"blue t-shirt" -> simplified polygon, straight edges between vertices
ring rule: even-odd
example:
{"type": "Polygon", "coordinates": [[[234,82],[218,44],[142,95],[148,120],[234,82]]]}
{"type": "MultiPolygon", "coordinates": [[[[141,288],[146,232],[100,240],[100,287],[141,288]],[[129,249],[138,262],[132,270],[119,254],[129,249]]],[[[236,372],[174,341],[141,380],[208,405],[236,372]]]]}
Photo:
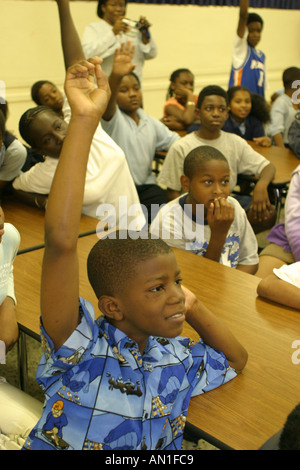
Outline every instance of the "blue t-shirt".
{"type": "Polygon", "coordinates": [[[23,449],[58,450],[87,450],[92,449],[115,450],[158,450],[162,449],[173,450],[181,448],[184,429],[189,401],[191,397],[216,388],[236,376],[236,372],[229,366],[223,354],[204,344],[201,340],[196,343],[187,338],[167,338],[149,337],[144,353],[140,354],[137,343],[120,330],[114,327],[102,316],[95,321],[93,308],[89,302],[80,299],[81,322],[62,347],[55,351],[51,340],[42,328],[42,341],[44,353],[37,371],[37,379],[45,393],[46,400],[41,418],[29,435],[23,449]]]}

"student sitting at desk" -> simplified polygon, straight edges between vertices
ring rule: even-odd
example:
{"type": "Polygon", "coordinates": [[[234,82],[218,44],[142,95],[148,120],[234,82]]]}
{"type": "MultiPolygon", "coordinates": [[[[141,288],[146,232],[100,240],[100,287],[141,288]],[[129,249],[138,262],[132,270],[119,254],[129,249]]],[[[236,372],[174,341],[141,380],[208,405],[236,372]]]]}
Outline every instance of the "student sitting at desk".
{"type": "Polygon", "coordinates": [[[180,286],[180,274],[172,249],[161,240],[140,236],[133,240],[128,232],[112,233],[97,242],[88,256],[88,276],[98,300],[98,306],[103,315],[96,320],[92,305],[79,297],[79,278],[77,254],[78,232],[89,152],[94,133],[108,103],[110,92],[107,78],[100,68],[101,59],[95,57],[87,61],[82,61],[66,70],[65,90],[72,110],[71,118],[51,189],[45,219],[45,250],[43,262],[41,288],[41,308],[44,354],[37,372],[38,381],[45,390],[46,398],[42,416],[30,434],[23,449],[86,449],[129,450],[180,449],[188,404],[190,397],[205,392],[235,377],[236,371],[243,368],[247,360],[247,353],[227,329],[196,298],[192,293],[180,286]],[[181,333],[184,320],[188,321],[201,335],[200,343],[191,344],[189,339],[175,338],[181,333]]]}
{"type": "Polygon", "coordinates": [[[162,122],[171,130],[181,131],[185,131],[189,132],[189,128],[197,119],[195,112],[195,109],[197,101],[197,95],[194,94],[194,76],[190,70],[185,68],[181,68],[174,71],[171,75],[170,80],[170,84],[167,95],[167,100],[164,105],[162,122]]]}
{"type": "MultiPolygon", "coordinates": [[[[0,364],[5,364],[6,353],[14,346],[18,339],[19,332],[16,317],[16,299],[14,285],[13,266],[13,262],[17,253],[20,241],[20,235],[16,228],[10,223],[5,223],[3,210],[0,205],[0,364]]],[[[20,450],[20,444],[24,443],[32,427],[36,422],[40,413],[42,408],[42,404],[18,389],[7,383],[4,377],[0,377],[0,450],[20,450]]]]}
{"type": "MultiPolygon", "coordinates": [[[[108,222],[111,227],[127,226],[134,217],[136,223],[140,228],[145,224],[145,220],[134,183],[130,173],[124,153],[103,129],[100,123],[94,135],[86,175],[85,193],[82,210],[83,214],[108,222]],[[135,205],[135,214],[129,215],[129,208],[135,205]]],[[[39,106],[26,111],[20,119],[20,133],[25,141],[45,156],[45,161],[36,165],[27,172],[16,178],[12,187],[19,192],[21,198],[31,204],[42,208],[46,206],[47,200],[63,143],[65,138],[71,114],[70,107],[66,99],[64,107],[64,120],[50,108],[43,106],[39,106]]],[[[67,66],[84,57],[80,41],[71,16],[68,0],[57,0],[61,30],[61,36],[65,65],[67,66]]]]}
{"type": "Polygon", "coordinates": [[[232,267],[254,274],[258,268],[257,241],[255,235],[244,210],[236,200],[229,196],[230,190],[229,182],[230,172],[227,160],[217,149],[207,146],[201,146],[191,151],[184,160],[184,173],[181,177],[181,184],[185,194],[165,205],[158,213],[151,225],[150,232],[162,238],[171,246],[186,250],[232,267]],[[196,212],[200,205],[204,205],[204,214],[196,212]]]}
{"type": "Polygon", "coordinates": [[[227,159],[230,169],[230,192],[236,187],[238,174],[254,175],[259,177],[251,196],[238,197],[239,201],[247,213],[248,218],[255,232],[259,232],[273,226],[276,214],[270,203],[268,192],[268,186],[275,174],[275,166],[257,152],[241,137],[221,130],[228,116],[228,99],[226,91],[218,86],[213,85],[204,88],[199,94],[196,111],[199,115],[201,124],[200,129],[183,137],[173,144],[167,154],[158,177],[158,182],[167,187],[167,193],[170,200],[180,195],[181,187],[180,179],[183,172],[183,165],[184,159],[189,152],[200,145],[207,145],[218,149],[227,159]]]}
{"type": "Polygon", "coordinates": [[[292,85],[300,81],[300,68],[294,67],[290,67],[284,70],[282,78],[284,86],[284,92],[276,99],[271,108],[271,134],[273,139],[274,145],[281,147],[289,147],[289,138],[288,133],[291,125],[295,118],[295,115],[300,107],[299,101],[293,99],[293,95],[297,89],[292,85]]]}
{"type": "Polygon", "coordinates": [[[227,92],[228,96],[228,105],[229,115],[222,129],[224,131],[233,133],[249,141],[253,141],[259,145],[266,147],[271,146],[271,139],[265,135],[263,124],[256,116],[251,113],[252,109],[252,94],[248,88],[241,86],[231,87],[227,92]]]}
{"type": "Polygon", "coordinates": [[[274,268],[280,268],[282,265],[294,263],[296,261],[300,261],[300,211],[300,166],[299,164],[292,174],[285,203],[285,220],[274,226],[265,238],[270,242],[261,252],[259,260],[259,267],[257,272],[257,276],[263,278],[271,274],[274,268]]]}
{"type": "Polygon", "coordinates": [[[134,48],[129,41],[126,45],[122,44],[115,54],[112,72],[109,78],[109,82],[111,90],[111,96],[106,110],[101,121],[103,128],[110,136],[124,151],[132,176],[136,186],[140,201],[146,208],[148,213],[148,222],[151,223],[152,218],[155,213],[153,207],[167,202],[166,190],[156,184],[156,178],[152,170],[152,166],[156,151],[169,149],[172,144],[179,139],[179,135],[175,132],[170,131],[162,122],[150,116],[141,108],[142,102],[142,94],[141,87],[138,77],[132,72],[135,66],[132,62],[134,48]]]}

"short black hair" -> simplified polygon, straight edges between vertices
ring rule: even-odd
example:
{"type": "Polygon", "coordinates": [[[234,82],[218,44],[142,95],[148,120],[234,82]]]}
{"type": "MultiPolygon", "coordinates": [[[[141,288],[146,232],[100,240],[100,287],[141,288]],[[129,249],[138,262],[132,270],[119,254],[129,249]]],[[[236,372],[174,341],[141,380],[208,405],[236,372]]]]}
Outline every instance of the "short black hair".
{"type": "Polygon", "coordinates": [[[299,80],[300,80],[300,68],[296,67],[295,65],[284,70],[282,77],[283,83],[285,89],[291,88],[292,85],[294,81],[299,80]]]}
{"type": "Polygon", "coordinates": [[[87,269],[89,281],[98,300],[103,295],[109,295],[113,296],[124,291],[127,281],[136,275],[136,268],[139,263],[158,256],[159,255],[172,253],[172,249],[162,240],[146,233],[146,237],[140,236],[140,232],[132,232],[125,230],[118,230],[113,232],[114,238],[110,234],[96,243],[91,250],[88,256],[87,263],[87,269]]]}
{"type": "Polygon", "coordinates": [[[226,162],[229,168],[228,161],[224,155],[217,149],[213,147],[207,145],[203,145],[195,148],[187,154],[186,158],[185,156],[183,170],[185,176],[186,176],[191,180],[197,174],[204,163],[211,160],[221,160],[226,162]]]}
{"type": "Polygon", "coordinates": [[[217,85],[209,85],[201,90],[198,96],[197,107],[199,110],[206,96],[216,95],[224,97],[227,107],[228,105],[228,97],[226,92],[224,89],[217,85]]]}
{"type": "MultiPolygon", "coordinates": [[[[98,1],[97,10],[97,16],[101,18],[103,18],[102,6],[106,4],[108,0],[100,0],[98,1]]],[[[125,0],[125,8],[127,4],[127,2],[128,0],[125,0]]]]}
{"type": "Polygon", "coordinates": [[[41,80],[34,83],[31,88],[31,97],[34,102],[38,105],[40,105],[42,104],[40,100],[39,93],[40,88],[45,84],[49,84],[55,87],[55,85],[51,82],[48,80],[41,80]]]}
{"type": "Polygon", "coordinates": [[[279,450],[300,450],[300,404],[298,404],[291,412],[288,416],[279,440],[279,450]]]}
{"type": "Polygon", "coordinates": [[[57,117],[57,113],[49,107],[40,105],[42,106],[37,106],[33,108],[28,109],[26,112],[24,112],[19,121],[19,130],[20,134],[26,143],[27,142],[31,147],[35,147],[35,143],[32,137],[30,132],[31,126],[34,121],[39,114],[43,112],[54,113],[57,117]]]}
{"type": "Polygon", "coordinates": [[[256,13],[249,13],[248,16],[247,21],[247,25],[249,25],[249,23],[256,22],[257,22],[261,23],[262,29],[264,23],[262,18],[261,17],[261,16],[256,13]]]}

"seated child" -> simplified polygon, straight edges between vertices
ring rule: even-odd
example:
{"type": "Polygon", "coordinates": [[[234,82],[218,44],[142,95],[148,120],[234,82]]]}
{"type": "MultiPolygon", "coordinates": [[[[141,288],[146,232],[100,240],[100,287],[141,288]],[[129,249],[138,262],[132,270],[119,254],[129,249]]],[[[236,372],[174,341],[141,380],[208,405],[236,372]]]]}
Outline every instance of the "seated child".
{"type": "Polygon", "coordinates": [[[200,145],[208,145],[218,149],[227,159],[230,169],[230,193],[236,187],[238,174],[256,175],[258,178],[251,197],[246,195],[242,200],[239,196],[239,201],[247,212],[247,216],[256,234],[273,226],[276,214],[270,203],[268,192],[268,186],[275,174],[275,166],[257,152],[241,137],[231,133],[224,132],[222,128],[228,116],[228,99],[226,91],[215,85],[204,87],[199,94],[196,111],[200,116],[201,127],[196,131],[186,135],[173,144],[167,154],[158,177],[158,182],[166,187],[169,200],[179,196],[181,191],[180,179],[183,172],[183,162],[189,152],[200,145]]]}
{"type": "Polygon", "coordinates": [[[68,68],[64,88],[73,111],[51,190],[45,217],[45,248],[42,272],[41,297],[41,308],[44,354],[38,369],[37,376],[46,396],[42,417],[31,432],[23,449],[74,449],[137,450],[180,449],[189,398],[212,389],[235,377],[236,371],[243,368],[247,360],[247,353],[223,324],[209,312],[191,292],[181,286],[180,274],[175,257],[170,247],[160,239],[143,238],[142,233],[110,232],[92,248],[88,258],[88,276],[97,297],[98,306],[103,315],[96,320],[92,305],[79,297],[77,252],[78,230],[89,150],[94,132],[107,106],[110,92],[107,78],[100,68],[101,59],[95,57],[68,68]],[[202,335],[199,343],[191,344],[189,339],[178,338],[185,319],[202,335]],[[94,70],[98,87],[95,87],[94,70]]]}
{"type": "Polygon", "coordinates": [[[237,201],[229,196],[230,190],[229,180],[230,172],[227,160],[217,149],[207,146],[200,146],[191,151],[184,160],[184,173],[181,177],[181,184],[185,194],[170,202],[161,209],[153,221],[150,228],[151,233],[163,238],[169,245],[184,249],[229,266],[254,274],[258,268],[257,242],[256,238],[245,212],[237,201]],[[204,214],[197,214],[197,209],[200,205],[204,205],[204,214]]]}
{"type": "Polygon", "coordinates": [[[4,190],[5,190],[9,187],[9,183],[15,179],[21,172],[21,170],[26,160],[27,154],[26,149],[23,144],[16,139],[13,135],[7,132],[5,123],[6,121],[5,116],[0,108],[0,197],[4,190]]]}
{"type": "Polygon", "coordinates": [[[295,113],[295,118],[291,125],[289,129],[288,136],[290,149],[294,152],[297,157],[300,158],[300,112],[295,113]]]}
{"type": "Polygon", "coordinates": [[[257,290],[258,295],[272,301],[300,310],[300,261],[287,265],[283,265],[279,268],[274,268],[272,273],[263,278],[258,285],[257,290]]]}
{"type": "Polygon", "coordinates": [[[64,99],[63,95],[57,87],[51,82],[47,80],[41,80],[34,83],[31,88],[31,96],[33,101],[38,105],[48,106],[55,111],[59,115],[63,116],[63,109],[64,99]]]}
{"type": "Polygon", "coordinates": [[[293,86],[294,83],[300,80],[300,68],[296,67],[291,67],[284,70],[283,75],[284,93],[277,97],[271,108],[271,135],[273,139],[274,145],[282,147],[289,147],[289,129],[295,118],[297,112],[300,108],[299,99],[297,104],[293,99],[293,95],[296,90],[293,86]]]}
{"type": "MultiPolygon", "coordinates": [[[[86,178],[85,190],[82,213],[108,223],[111,228],[126,226],[135,216],[129,214],[129,209],[135,205],[136,222],[138,227],[142,227],[146,222],[139,202],[139,198],[123,151],[110,137],[103,129],[100,122],[94,134],[90,152],[90,156],[85,174],[86,178]]],[[[71,114],[71,109],[66,99],[63,110],[64,119],[52,109],[45,106],[38,106],[25,112],[20,120],[19,127],[20,133],[25,141],[32,147],[45,156],[44,162],[38,164],[25,173],[16,178],[12,187],[30,204],[45,208],[60,154],[63,142],[65,138],[71,114]]],[[[82,48],[70,11],[68,0],[57,0],[61,31],[62,45],[65,63],[70,65],[79,58],[84,59],[82,48]]]]}
{"type": "Polygon", "coordinates": [[[285,203],[285,220],[276,225],[271,229],[266,238],[270,243],[261,251],[259,261],[259,267],[257,272],[257,276],[263,278],[271,274],[274,268],[278,268],[285,264],[290,264],[300,260],[300,206],[299,202],[300,198],[300,165],[298,165],[292,175],[285,203]]]}
{"type": "Polygon", "coordinates": [[[259,145],[266,147],[271,146],[271,139],[266,136],[262,122],[251,113],[252,107],[252,93],[245,87],[240,86],[230,87],[227,93],[228,95],[228,107],[229,115],[222,129],[224,131],[233,133],[249,141],[253,141],[259,145]]]}
{"type": "Polygon", "coordinates": [[[163,117],[162,121],[169,129],[179,131],[188,131],[189,126],[198,121],[195,112],[195,107],[197,103],[197,95],[194,94],[194,76],[189,69],[182,68],[174,71],[171,75],[170,80],[170,84],[167,95],[167,100],[164,106],[163,113],[163,117]]]}
{"type": "Polygon", "coordinates": [[[175,132],[170,131],[163,123],[147,114],[142,108],[142,92],[138,78],[133,72],[135,65],[131,63],[135,47],[130,42],[121,45],[115,54],[112,73],[110,75],[109,80],[111,91],[111,97],[106,111],[101,121],[103,128],[120,147],[124,151],[133,179],[135,183],[141,204],[147,208],[149,224],[155,214],[153,207],[167,202],[166,191],[156,184],[156,178],[152,170],[152,166],[156,151],[169,149],[173,142],[179,139],[179,135],[175,132]]]}

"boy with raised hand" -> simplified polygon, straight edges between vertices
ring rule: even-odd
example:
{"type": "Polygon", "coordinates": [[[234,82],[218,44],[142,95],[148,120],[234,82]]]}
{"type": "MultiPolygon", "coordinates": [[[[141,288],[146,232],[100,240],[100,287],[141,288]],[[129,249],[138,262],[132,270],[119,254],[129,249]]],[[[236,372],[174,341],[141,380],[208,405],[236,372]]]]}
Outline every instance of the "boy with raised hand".
{"type": "Polygon", "coordinates": [[[173,251],[162,240],[139,237],[108,236],[98,241],[89,254],[88,263],[89,278],[98,300],[98,307],[104,315],[96,320],[92,305],[79,297],[77,246],[79,224],[88,156],[93,134],[106,107],[110,94],[107,80],[100,67],[100,59],[95,58],[74,65],[67,71],[65,89],[72,111],[71,118],[49,197],[45,220],[45,250],[42,270],[41,301],[42,330],[44,353],[37,373],[38,381],[45,391],[45,403],[42,417],[32,431],[25,445],[25,449],[102,449],[113,450],[165,449],[172,450],[181,448],[184,426],[190,397],[210,390],[233,378],[246,365],[247,353],[225,326],[189,291],[181,286],[180,274],[173,251]],[[202,336],[196,345],[187,338],[175,338],[181,333],[184,319],[202,336]],[[98,88],[95,88],[93,71],[96,75],[98,88]]]}
{"type": "Polygon", "coordinates": [[[238,85],[246,86],[252,92],[265,96],[265,54],[256,48],[261,38],[261,34],[263,26],[263,20],[257,13],[248,13],[249,0],[240,0],[239,18],[236,37],[234,41],[231,73],[228,88],[238,85]]]}

